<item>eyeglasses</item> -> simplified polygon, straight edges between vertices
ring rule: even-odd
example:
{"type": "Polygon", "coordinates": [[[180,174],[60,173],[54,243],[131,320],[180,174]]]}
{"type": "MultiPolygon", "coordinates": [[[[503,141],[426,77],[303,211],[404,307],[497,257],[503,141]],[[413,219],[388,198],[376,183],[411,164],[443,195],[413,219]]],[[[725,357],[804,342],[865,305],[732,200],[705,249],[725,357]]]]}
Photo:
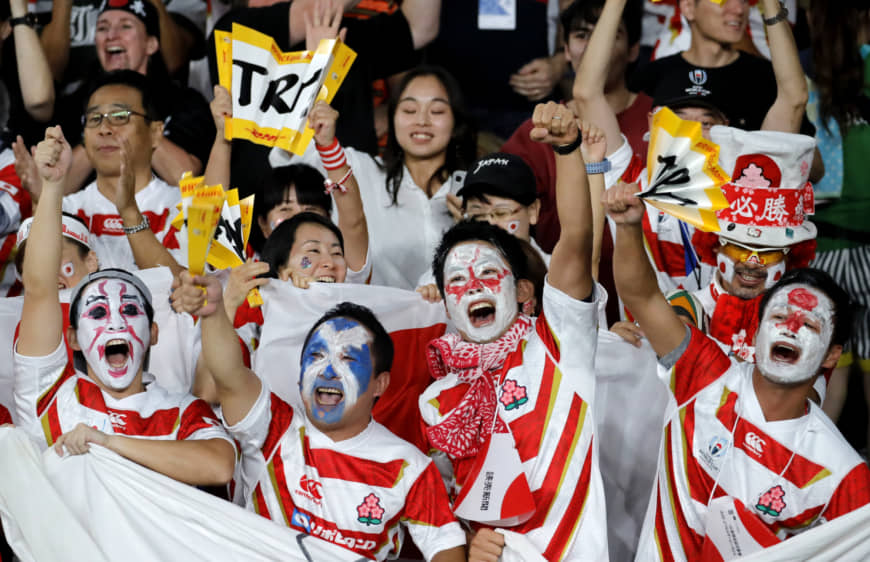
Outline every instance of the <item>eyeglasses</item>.
{"type": "Polygon", "coordinates": [[[784,260],[790,248],[755,248],[739,245],[729,241],[722,243],[721,251],[727,256],[733,260],[738,262],[755,263],[759,265],[768,265],[778,263],[784,260]]]}
{"type": "Polygon", "coordinates": [[[491,218],[493,221],[498,222],[506,220],[518,212],[523,206],[518,206],[512,209],[504,207],[497,207],[487,211],[476,210],[467,212],[464,214],[464,218],[479,222],[486,221],[491,218]]]}
{"type": "Polygon", "coordinates": [[[104,118],[105,118],[110,126],[122,126],[129,123],[131,115],[135,115],[143,117],[147,121],[151,121],[145,114],[127,109],[119,109],[107,113],[91,112],[85,115],[82,120],[85,128],[95,128],[100,126],[104,118]]]}

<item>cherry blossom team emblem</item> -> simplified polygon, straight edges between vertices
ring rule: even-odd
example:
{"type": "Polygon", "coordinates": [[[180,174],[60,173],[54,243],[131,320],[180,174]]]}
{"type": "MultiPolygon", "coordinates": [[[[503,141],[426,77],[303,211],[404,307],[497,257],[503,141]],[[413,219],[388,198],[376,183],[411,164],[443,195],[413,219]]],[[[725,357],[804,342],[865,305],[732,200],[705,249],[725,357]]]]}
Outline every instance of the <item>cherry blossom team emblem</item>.
{"type": "Polygon", "coordinates": [[[776,485],[763,494],[755,507],[763,513],[772,516],[779,516],[786,506],[786,504],[783,500],[785,493],[781,486],[782,485],[776,485]]]}
{"type": "Polygon", "coordinates": [[[367,525],[378,525],[382,523],[385,510],[380,506],[379,499],[374,493],[370,493],[363,501],[363,503],[357,506],[358,516],[358,521],[367,525]]]}
{"type": "Polygon", "coordinates": [[[506,380],[502,386],[502,393],[500,399],[506,410],[512,410],[526,403],[528,400],[526,387],[518,385],[515,380],[506,380]]]}

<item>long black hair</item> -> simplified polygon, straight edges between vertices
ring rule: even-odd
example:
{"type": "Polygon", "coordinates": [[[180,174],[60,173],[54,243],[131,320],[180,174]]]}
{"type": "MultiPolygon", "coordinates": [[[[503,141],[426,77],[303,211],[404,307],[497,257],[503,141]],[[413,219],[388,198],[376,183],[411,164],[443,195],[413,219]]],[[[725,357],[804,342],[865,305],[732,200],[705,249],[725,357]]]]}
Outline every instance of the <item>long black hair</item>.
{"type": "Polygon", "coordinates": [[[861,27],[865,25],[870,17],[870,0],[856,0],[835,2],[828,0],[811,0],[809,13],[812,23],[811,38],[815,81],[819,91],[819,109],[823,124],[831,117],[836,120],[843,134],[856,119],[860,117],[870,120],[870,102],[863,93],[865,83],[864,64],[859,51],[859,38],[861,27]]]}
{"type": "Polygon", "coordinates": [[[384,154],[384,162],[387,176],[386,188],[391,197],[393,206],[397,204],[398,190],[403,179],[405,154],[396,137],[394,119],[401,96],[412,80],[425,76],[433,76],[442,84],[446,91],[454,120],[454,125],[450,140],[446,149],[446,159],[444,165],[438,168],[429,179],[426,186],[420,186],[427,188],[435,182],[445,182],[453,171],[466,169],[476,158],[476,131],[466,107],[460,87],[451,74],[441,67],[424,65],[409,71],[403,78],[398,88],[392,93],[388,107],[389,120],[387,145],[384,154]]]}

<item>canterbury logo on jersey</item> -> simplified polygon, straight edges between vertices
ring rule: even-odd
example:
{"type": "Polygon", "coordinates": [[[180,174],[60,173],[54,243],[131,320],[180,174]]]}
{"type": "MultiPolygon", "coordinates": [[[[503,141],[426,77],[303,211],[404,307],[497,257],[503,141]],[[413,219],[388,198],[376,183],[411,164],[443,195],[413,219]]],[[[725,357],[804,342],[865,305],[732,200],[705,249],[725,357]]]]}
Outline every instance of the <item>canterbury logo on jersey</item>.
{"type": "Polygon", "coordinates": [[[753,452],[760,456],[763,452],[763,448],[766,443],[763,439],[753,432],[750,432],[746,434],[744,441],[744,445],[750,449],[753,452]]]}
{"type": "Polygon", "coordinates": [[[110,411],[108,414],[110,422],[113,427],[123,428],[126,427],[126,414],[115,412],[110,411]]]}

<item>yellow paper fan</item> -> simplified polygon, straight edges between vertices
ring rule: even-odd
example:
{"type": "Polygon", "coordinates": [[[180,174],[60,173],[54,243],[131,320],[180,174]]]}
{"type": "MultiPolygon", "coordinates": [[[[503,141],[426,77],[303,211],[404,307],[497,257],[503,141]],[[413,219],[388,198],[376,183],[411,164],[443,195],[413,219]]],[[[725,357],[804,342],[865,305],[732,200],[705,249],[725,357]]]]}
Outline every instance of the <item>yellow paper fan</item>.
{"type": "Polygon", "coordinates": [[[647,186],[639,196],[651,205],[705,231],[717,231],[719,227],[716,211],[730,206],[720,187],[731,180],[718,164],[719,146],[702,137],[701,123],[691,121],[684,121],[664,106],[654,116],[651,130],[647,162],[647,186]]]}

